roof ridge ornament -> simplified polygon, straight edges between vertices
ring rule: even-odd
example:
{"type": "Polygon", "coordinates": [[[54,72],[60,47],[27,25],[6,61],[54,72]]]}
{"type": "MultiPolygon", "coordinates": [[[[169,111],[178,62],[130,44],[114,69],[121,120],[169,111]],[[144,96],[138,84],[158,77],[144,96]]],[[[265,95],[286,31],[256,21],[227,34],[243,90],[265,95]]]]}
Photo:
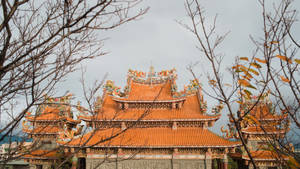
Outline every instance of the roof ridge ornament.
{"type": "Polygon", "coordinates": [[[176,69],[174,68],[170,70],[163,70],[160,72],[155,72],[153,66],[151,66],[149,72],[147,73],[130,69],[128,71],[128,79],[130,79],[134,81],[135,82],[145,84],[159,84],[164,83],[169,80],[176,80],[177,78],[176,69]]]}

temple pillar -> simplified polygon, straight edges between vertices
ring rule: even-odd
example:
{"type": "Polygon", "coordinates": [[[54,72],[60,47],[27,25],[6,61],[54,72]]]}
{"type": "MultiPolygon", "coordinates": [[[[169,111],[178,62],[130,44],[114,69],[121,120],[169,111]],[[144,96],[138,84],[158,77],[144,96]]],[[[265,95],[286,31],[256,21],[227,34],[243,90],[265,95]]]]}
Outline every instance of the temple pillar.
{"type": "Polygon", "coordinates": [[[208,128],[208,122],[206,121],[205,120],[203,128],[206,129],[208,128]]]}
{"type": "Polygon", "coordinates": [[[37,169],[37,166],[32,164],[30,164],[29,167],[29,169],[37,169]]]}
{"type": "Polygon", "coordinates": [[[95,129],[96,128],[95,123],[94,121],[90,122],[92,123],[92,128],[95,129]]]}
{"type": "Polygon", "coordinates": [[[119,109],[122,109],[123,107],[122,103],[117,104],[119,105],[119,109]]]}
{"type": "Polygon", "coordinates": [[[228,156],[226,155],[224,155],[223,164],[224,168],[222,169],[228,169],[228,156]]]}
{"type": "Polygon", "coordinates": [[[77,167],[78,158],[75,156],[73,156],[72,161],[72,165],[71,169],[76,169],[77,167]]]}
{"type": "Polygon", "coordinates": [[[177,129],[177,122],[173,122],[172,129],[175,130],[177,129]]]}
{"type": "Polygon", "coordinates": [[[125,122],[121,122],[121,129],[124,130],[127,128],[125,122]]]}
{"type": "Polygon", "coordinates": [[[129,107],[128,103],[125,103],[124,105],[124,109],[128,109],[129,107]]]}
{"type": "Polygon", "coordinates": [[[173,150],[173,157],[177,155],[178,155],[178,150],[179,149],[175,148],[173,150]]]}
{"type": "Polygon", "coordinates": [[[204,164],[205,162],[205,168],[208,169],[212,169],[212,155],[211,148],[208,148],[208,149],[205,155],[205,159],[204,164]]]}
{"type": "Polygon", "coordinates": [[[182,102],[179,102],[178,104],[178,108],[181,109],[182,107],[182,102]]]}
{"type": "Polygon", "coordinates": [[[118,148],[117,155],[120,156],[124,155],[122,148],[118,148]]]}
{"type": "Polygon", "coordinates": [[[172,109],[176,109],[176,103],[174,101],[172,104],[172,109]]]}
{"type": "Polygon", "coordinates": [[[249,168],[247,169],[254,169],[254,168],[251,162],[249,162],[249,168]]]}
{"type": "Polygon", "coordinates": [[[51,164],[43,164],[42,167],[42,169],[51,169],[51,164]]]}

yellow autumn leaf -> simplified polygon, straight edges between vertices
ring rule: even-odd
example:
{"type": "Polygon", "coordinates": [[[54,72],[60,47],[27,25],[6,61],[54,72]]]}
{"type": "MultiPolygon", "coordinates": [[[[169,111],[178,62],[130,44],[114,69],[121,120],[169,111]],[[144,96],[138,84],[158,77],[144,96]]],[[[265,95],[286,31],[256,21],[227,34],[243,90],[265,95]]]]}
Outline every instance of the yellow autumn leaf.
{"type": "Polygon", "coordinates": [[[250,60],[246,57],[240,57],[239,59],[241,60],[248,61],[250,60]]]}
{"type": "Polygon", "coordinates": [[[243,104],[242,101],[235,101],[238,103],[242,105],[243,104]]]}
{"type": "Polygon", "coordinates": [[[209,84],[215,87],[216,85],[216,81],[214,80],[209,80],[209,84]]]}
{"type": "Polygon", "coordinates": [[[288,58],[288,57],[281,55],[276,55],[277,58],[278,56],[278,58],[287,62],[291,64],[292,63],[291,59],[288,58]]]}
{"type": "Polygon", "coordinates": [[[295,59],[294,61],[298,64],[300,64],[300,59],[295,59]]]}
{"type": "Polygon", "coordinates": [[[238,79],[238,83],[242,86],[246,86],[245,87],[249,85],[250,85],[249,81],[248,81],[244,79],[240,79],[239,81],[238,79]]]}
{"type": "Polygon", "coordinates": [[[245,75],[243,76],[242,77],[242,78],[247,80],[250,81],[251,79],[251,78],[245,75]]]}
{"type": "Polygon", "coordinates": [[[251,79],[254,77],[249,73],[248,73],[244,75],[251,79]]]}
{"type": "Polygon", "coordinates": [[[281,80],[288,83],[291,81],[283,76],[280,76],[281,80]]]}
{"type": "Polygon", "coordinates": [[[245,89],[243,90],[244,92],[248,97],[249,99],[251,97],[252,93],[249,91],[245,89]]]}
{"type": "Polygon", "coordinates": [[[225,83],[224,86],[231,87],[232,87],[232,85],[227,83],[225,83]]]}
{"type": "Polygon", "coordinates": [[[259,73],[253,69],[249,69],[251,68],[247,69],[252,73],[256,75],[259,75],[259,73]]]}
{"type": "Polygon", "coordinates": [[[254,60],[256,60],[257,62],[264,63],[268,63],[266,62],[268,61],[257,58],[254,58],[254,60]]]}
{"type": "Polygon", "coordinates": [[[255,124],[260,125],[260,123],[254,116],[250,115],[249,117],[255,124]]]}
{"type": "Polygon", "coordinates": [[[244,74],[248,74],[248,71],[245,69],[241,67],[239,70],[243,72],[244,74]]]}
{"type": "Polygon", "coordinates": [[[253,62],[249,64],[254,67],[259,69],[260,67],[261,69],[261,65],[255,62],[253,62]]]}
{"type": "Polygon", "coordinates": [[[247,88],[258,89],[250,84],[246,86],[247,88]]]}
{"type": "Polygon", "coordinates": [[[280,42],[276,41],[272,41],[269,43],[274,44],[278,44],[280,42]]]}

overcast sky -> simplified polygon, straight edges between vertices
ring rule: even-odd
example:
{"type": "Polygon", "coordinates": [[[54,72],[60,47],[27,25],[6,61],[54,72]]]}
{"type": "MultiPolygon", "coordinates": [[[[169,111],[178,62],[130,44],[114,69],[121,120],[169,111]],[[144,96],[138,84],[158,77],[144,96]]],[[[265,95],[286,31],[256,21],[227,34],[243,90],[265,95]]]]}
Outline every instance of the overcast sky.
{"type": "MultiPolygon", "coordinates": [[[[203,76],[209,67],[199,51],[195,48],[196,42],[193,36],[175,21],[178,20],[188,23],[183,0],[144,0],[139,7],[150,7],[150,11],[140,19],[126,24],[112,31],[100,32],[101,38],[110,38],[105,42],[103,50],[110,52],[109,54],[83,64],[87,68],[86,75],[86,79],[88,83],[92,83],[96,79],[101,80],[106,73],[108,73],[108,79],[114,80],[117,85],[124,87],[126,80],[126,76],[128,69],[147,71],[152,64],[157,72],[163,69],[169,69],[176,68],[178,75],[178,82],[179,88],[182,88],[183,84],[187,84],[192,77],[186,68],[190,63],[200,62],[195,69],[201,83],[205,84],[207,80],[203,76]]],[[[217,30],[221,33],[230,32],[219,51],[225,55],[224,60],[224,65],[229,66],[233,63],[236,56],[251,56],[252,51],[255,49],[248,36],[252,35],[257,38],[262,34],[262,24],[261,9],[257,0],[228,0],[224,1],[218,0],[199,1],[206,8],[207,21],[211,22],[213,17],[218,13],[217,30]]],[[[80,73],[78,72],[69,76],[64,84],[64,87],[59,89],[60,93],[69,90],[75,94],[76,98],[80,99],[81,89],[79,82],[80,73]]],[[[300,2],[298,0],[293,6],[300,8],[300,2]]],[[[298,32],[296,39],[300,39],[298,32]]]]}

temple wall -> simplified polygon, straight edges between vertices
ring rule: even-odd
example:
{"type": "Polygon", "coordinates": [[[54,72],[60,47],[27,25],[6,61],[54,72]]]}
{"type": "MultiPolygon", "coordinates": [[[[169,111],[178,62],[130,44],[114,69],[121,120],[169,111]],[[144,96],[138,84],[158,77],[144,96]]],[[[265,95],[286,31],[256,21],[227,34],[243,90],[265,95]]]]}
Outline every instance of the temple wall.
{"type": "Polygon", "coordinates": [[[160,159],[129,159],[121,161],[117,161],[113,159],[112,158],[110,162],[103,162],[103,159],[91,159],[87,158],[86,161],[86,169],[117,169],[115,168],[122,169],[159,169],[188,169],[201,169],[206,168],[211,169],[212,167],[212,161],[211,159],[203,160],[195,159],[191,160],[183,159],[164,159],[166,160],[160,159]]]}

